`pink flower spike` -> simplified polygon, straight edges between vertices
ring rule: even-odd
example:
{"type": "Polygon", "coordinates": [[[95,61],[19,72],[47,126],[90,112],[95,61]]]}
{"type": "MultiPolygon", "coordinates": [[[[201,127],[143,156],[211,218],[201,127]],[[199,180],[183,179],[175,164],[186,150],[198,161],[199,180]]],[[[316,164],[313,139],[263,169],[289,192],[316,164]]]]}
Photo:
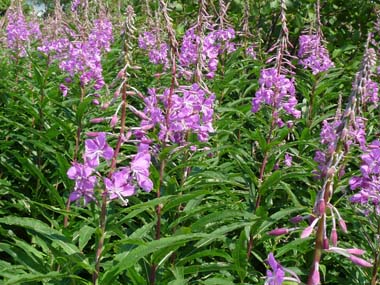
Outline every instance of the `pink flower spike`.
{"type": "Polygon", "coordinates": [[[286,234],[290,233],[288,232],[290,231],[286,228],[278,228],[273,230],[269,232],[268,231],[268,235],[274,236],[278,236],[286,234]]]}
{"type": "Polygon", "coordinates": [[[350,255],[350,257],[349,257],[352,262],[357,265],[364,267],[372,267],[373,265],[367,261],[354,255],[350,255]]]}

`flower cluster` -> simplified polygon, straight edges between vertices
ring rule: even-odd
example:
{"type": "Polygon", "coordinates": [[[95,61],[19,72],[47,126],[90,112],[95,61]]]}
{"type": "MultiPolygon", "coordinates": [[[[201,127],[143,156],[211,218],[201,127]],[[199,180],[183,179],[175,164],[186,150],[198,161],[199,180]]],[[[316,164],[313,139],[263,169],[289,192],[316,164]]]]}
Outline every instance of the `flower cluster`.
{"type": "Polygon", "coordinates": [[[362,164],[360,168],[361,175],[352,177],[349,182],[351,190],[361,189],[360,191],[351,197],[351,202],[360,204],[367,209],[364,213],[367,214],[369,213],[368,209],[375,208],[376,210],[376,214],[379,215],[380,213],[380,140],[375,140],[369,145],[366,153],[361,156],[362,164]]]}
{"type": "MultiPolygon", "coordinates": [[[[295,94],[294,78],[289,79],[284,75],[278,73],[277,69],[273,68],[269,68],[267,69],[263,69],[261,72],[259,81],[260,87],[252,101],[252,112],[258,112],[263,104],[269,105],[275,110],[277,118],[280,111],[282,110],[286,113],[296,118],[300,118],[301,112],[295,108],[297,104],[297,100],[295,94]]],[[[283,125],[282,121],[278,117],[278,124],[282,126],[283,125]]]]}
{"type": "Polygon", "coordinates": [[[162,64],[166,69],[168,66],[168,61],[169,63],[168,56],[169,46],[165,43],[159,41],[158,36],[157,38],[158,33],[154,31],[147,31],[141,34],[140,33],[138,40],[138,44],[140,48],[149,52],[149,61],[154,64],[162,64]]]}
{"type": "Polygon", "coordinates": [[[83,6],[86,4],[84,3],[80,0],[73,0],[71,4],[71,11],[74,12],[77,10],[80,5],[83,6]]]}
{"type": "MultiPolygon", "coordinates": [[[[323,122],[322,127],[320,135],[321,143],[327,147],[326,152],[321,151],[317,150],[314,159],[318,163],[319,173],[316,175],[319,177],[326,177],[328,169],[328,164],[331,156],[335,151],[336,145],[338,140],[338,136],[337,131],[342,125],[341,120],[337,119],[329,123],[326,119],[323,122]]],[[[356,117],[352,122],[347,130],[345,130],[344,143],[347,151],[352,144],[360,145],[359,146],[362,150],[366,150],[366,138],[364,118],[360,117],[356,117]]]]}
{"type": "Polygon", "coordinates": [[[314,75],[327,70],[334,66],[334,64],[331,60],[329,56],[328,50],[325,48],[321,42],[321,36],[317,35],[300,35],[299,42],[300,48],[298,52],[298,56],[300,59],[300,64],[304,66],[305,69],[309,67],[314,75]]]}
{"type": "Polygon", "coordinates": [[[170,94],[170,89],[165,89],[162,95],[158,95],[155,89],[149,89],[150,96],[145,98],[145,102],[146,106],[144,110],[146,117],[141,123],[142,128],[146,130],[158,125],[160,129],[159,138],[162,141],[171,141],[177,143],[185,142],[185,137],[188,132],[197,133],[199,141],[207,141],[210,133],[214,131],[212,126],[213,114],[213,107],[215,95],[206,96],[207,94],[197,83],[190,86],[183,86],[179,88],[172,94],[170,94]],[[163,107],[160,106],[160,101],[163,107]]]}
{"type": "Polygon", "coordinates": [[[363,91],[362,100],[367,103],[368,102],[374,104],[375,107],[377,107],[379,100],[379,88],[378,83],[371,80],[372,79],[367,79],[369,80],[366,80],[365,87],[363,91]]]}
{"type": "Polygon", "coordinates": [[[210,31],[203,39],[195,33],[195,28],[193,27],[187,30],[181,44],[179,61],[182,68],[189,67],[197,63],[200,52],[202,62],[206,65],[205,69],[207,73],[206,78],[213,78],[217,69],[219,55],[225,53],[230,53],[236,50],[235,44],[231,41],[235,38],[235,32],[233,28],[214,30],[210,31]]]}
{"type": "Polygon", "coordinates": [[[247,47],[245,51],[246,55],[252,58],[252,59],[256,59],[257,57],[256,53],[255,48],[254,46],[250,46],[248,47],[247,47]]]}
{"type": "Polygon", "coordinates": [[[35,22],[28,22],[26,21],[21,8],[17,8],[9,11],[7,15],[7,19],[8,23],[6,28],[7,38],[7,43],[8,47],[16,52],[18,56],[22,57],[26,55],[26,48],[30,43],[33,39],[40,39],[41,35],[39,24],[35,22]]]}
{"type": "Polygon", "coordinates": [[[112,25],[110,21],[105,18],[94,21],[94,26],[89,35],[87,40],[72,42],[65,38],[61,38],[50,41],[45,41],[43,45],[38,49],[41,51],[55,59],[60,61],[59,66],[61,69],[69,73],[71,77],[79,75],[82,86],[88,85],[90,82],[94,82],[93,89],[98,90],[104,86],[104,80],[102,74],[102,69],[101,60],[102,52],[106,52],[110,51],[110,44],[113,38],[112,35],[112,25]]]}
{"type": "MultiPolygon", "coordinates": [[[[67,172],[68,177],[75,182],[74,190],[69,197],[71,203],[83,197],[85,204],[95,200],[94,188],[99,183],[98,178],[99,174],[96,169],[100,164],[100,158],[109,161],[113,158],[114,150],[107,144],[105,132],[96,133],[96,138],[85,140],[85,152],[83,156],[84,160],[83,164],[75,162],[71,168],[67,172]]],[[[135,186],[136,184],[144,190],[149,192],[153,188],[153,184],[149,177],[149,169],[151,158],[147,148],[140,148],[138,153],[134,157],[131,162],[129,167],[123,167],[112,173],[110,177],[104,179],[104,183],[108,197],[111,200],[118,198],[126,205],[124,197],[133,196],[136,191],[135,186]]]]}
{"type": "Polygon", "coordinates": [[[265,282],[265,285],[279,285],[283,284],[284,281],[290,281],[298,283],[302,283],[301,282],[299,278],[296,274],[296,273],[286,268],[282,267],[280,263],[275,260],[273,253],[269,253],[267,261],[272,270],[267,269],[267,274],[265,282]],[[286,272],[290,274],[292,276],[290,277],[286,277],[285,274],[286,272]]]}

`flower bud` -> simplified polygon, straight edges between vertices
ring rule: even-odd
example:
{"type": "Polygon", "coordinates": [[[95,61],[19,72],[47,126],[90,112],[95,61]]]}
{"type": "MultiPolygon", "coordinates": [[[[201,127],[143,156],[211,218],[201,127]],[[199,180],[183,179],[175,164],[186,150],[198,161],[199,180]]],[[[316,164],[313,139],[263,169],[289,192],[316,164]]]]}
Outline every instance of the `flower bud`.
{"type": "Polygon", "coordinates": [[[313,266],[313,271],[311,275],[309,276],[308,280],[308,284],[311,285],[319,285],[320,283],[320,277],[319,268],[319,264],[320,263],[316,262],[315,263],[313,266]]]}
{"type": "Polygon", "coordinates": [[[268,231],[268,235],[274,236],[278,236],[283,235],[288,233],[290,231],[286,228],[278,228],[273,230],[269,232],[268,231]]]}
{"type": "Polygon", "coordinates": [[[97,132],[88,132],[87,131],[86,136],[91,137],[96,137],[100,134],[97,132]]]}
{"type": "Polygon", "coordinates": [[[90,120],[90,122],[95,124],[100,123],[104,121],[104,118],[94,118],[90,120]]]}
{"type": "Polygon", "coordinates": [[[363,267],[372,267],[373,265],[367,261],[354,255],[350,255],[349,259],[355,264],[363,267]]]}
{"type": "Polygon", "coordinates": [[[108,108],[110,105],[110,103],[109,102],[105,102],[102,106],[101,108],[104,110],[108,108]]]}
{"type": "Polygon", "coordinates": [[[347,252],[351,254],[359,255],[363,255],[365,252],[364,250],[355,248],[350,248],[352,249],[347,249],[347,252]]]}
{"type": "Polygon", "coordinates": [[[302,233],[301,234],[301,238],[306,238],[310,236],[313,230],[314,226],[313,224],[304,229],[302,233]]]}
{"type": "Polygon", "coordinates": [[[323,240],[323,249],[328,250],[329,248],[329,242],[328,238],[325,237],[323,240]]]}
{"type": "Polygon", "coordinates": [[[319,215],[323,215],[325,213],[326,205],[325,201],[323,198],[319,200],[318,203],[318,213],[319,215]]]}
{"type": "Polygon", "coordinates": [[[118,121],[118,118],[116,114],[114,115],[113,115],[110,122],[110,125],[113,129],[115,127],[118,121]]]}
{"type": "Polygon", "coordinates": [[[291,218],[290,221],[291,223],[296,224],[300,223],[303,219],[304,218],[300,215],[298,215],[296,216],[291,218]]]}
{"type": "Polygon", "coordinates": [[[114,93],[113,99],[114,98],[115,99],[119,97],[120,95],[120,89],[117,89],[114,93]]]}
{"type": "Polygon", "coordinates": [[[348,233],[347,228],[345,221],[344,221],[341,217],[338,221],[339,226],[342,231],[347,234],[348,233]]]}
{"type": "Polygon", "coordinates": [[[330,234],[330,239],[334,247],[338,246],[337,245],[338,237],[336,229],[332,229],[331,236],[330,234]]]}

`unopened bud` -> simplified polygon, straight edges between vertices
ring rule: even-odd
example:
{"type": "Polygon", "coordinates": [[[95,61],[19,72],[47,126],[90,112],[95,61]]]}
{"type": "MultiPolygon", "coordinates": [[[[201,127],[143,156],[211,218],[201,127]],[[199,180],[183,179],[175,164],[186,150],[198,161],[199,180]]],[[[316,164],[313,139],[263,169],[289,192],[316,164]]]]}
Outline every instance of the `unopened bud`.
{"type": "Polygon", "coordinates": [[[113,115],[110,122],[110,125],[113,129],[115,127],[118,121],[118,118],[116,114],[114,115],[113,115]]]}
{"type": "Polygon", "coordinates": [[[296,224],[300,223],[303,219],[304,218],[300,215],[298,215],[296,216],[291,218],[290,221],[291,223],[296,224]]]}
{"type": "Polygon", "coordinates": [[[301,234],[301,238],[306,238],[310,236],[313,230],[314,226],[313,224],[304,229],[302,233],[301,234]]]}
{"type": "Polygon", "coordinates": [[[330,237],[332,243],[335,248],[337,246],[338,236],[336,229],[332,229],[332,231],[330,237]]]}
{"type": "Polygon", "coordinates": [[[345,221],[344,221],[341,217],[338,221],[339,226],[342,231],[346,234],[348,233],[347,228],[345,221]]]}
{"type": "Polygon", "coordinates": [[[289,230],[286,228],[278,228],[273,230],[269,232],[268,231],[268,235],[277,236],[283,235],[289,233],[289,230]]]}
{"type": "Polygon", "coordinates": [[[110,106],[110,102],[107,102],[103,104],[101,108],[104,110],[108,108],[110,106]]]}
{"type": "Polygon", "coordinates": [[[86,136],[91,137],[96,137],[100,134],[97,132],[88,132],[87,131],[86,136]]]}
{"type": "Polygon", "coordinates": [[[313,271],[311,275],[309,276],[308,283],[310,285],[318,285],[322,284],[320,282],[319,263],[317,262],[315,262],[313,266],[313,271]]]}
{"type": "Polygon", "coordinates": [[[89,121],[92,123],[96,123],[94,124],[99,123],[100,123],[104,121],[104,118],[94,118],[89,121]]]}
{"type": "Polygon", "coordinates": [[[318,213],[319,215],[323,215],[325,213],[326,205],[325,201],[323,198],[319,200],[318,203],[318,213]]]}
{"type": "Polygon", "coordinates": [[[328,238],[325,237],[323,240],[323,249],[328,250],[329,248],[329,242],[328,238]]]}
{"type": "Polygon", "coordinates": [[[123,69],[119,71],[117,75],[117,78],[121,79],[125,77],[125,73],[124,69],[123,69]]]}
{"type": "Polygon", "coordinates": [[[114,97],[115,99],[119,97],[120,95],[120,89],[117,89],[114,93],[114,97]]]}
{"type": "Polygon", "coordinates": [[[347,249],[347,252],[351,254],[359,255],[363,255],[365,252],[364,250],[355,248],[350,248],[352,249],[347,249]]]}
{"type": "Polygon", "coordinates": [[[355,264],[363,267],[372,267],[373,265],[367,261],[354,255],[350,255],[349,259],[355,264]]]}

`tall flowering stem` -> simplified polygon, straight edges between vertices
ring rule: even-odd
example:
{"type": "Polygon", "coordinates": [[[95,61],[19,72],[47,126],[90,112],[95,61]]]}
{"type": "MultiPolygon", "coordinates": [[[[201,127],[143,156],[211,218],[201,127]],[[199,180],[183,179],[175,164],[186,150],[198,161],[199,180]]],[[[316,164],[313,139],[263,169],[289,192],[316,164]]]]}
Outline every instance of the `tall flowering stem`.
{"type": "MultiPolygon", "coordinates": [[[[368,47],[370,36],[368,38],[366,49],[359,72],[356,76],[352,91],[345,111],[341,114],[340,119],[332,128],[323,128],[324,135],[321,142],[328,142],[328,149],[325,155],[325,164],[321,175],[322,181],[322,187],[318,194],[313,211],[313,216],[318,219],[318,223],[315,241],[314,257],[313,262],[308,279],[308,285],[316,285],[320,284],[319,267],[324,250],[328,249],[328,241],[326,237],[326,209],[328,206],[333,216],[334,210],[338,216],[339,224],[342,231],[347,232],[347,229],[344,220],[339,216],[339,212],[330,203],[334,190],[334,181],[340,170],[342,161],[348,151],[352,139],[351,130],[356,121],[355,114],[357,113],[358,103],[363,92],[362,85],[371,72],[374,59],[374,51],[368,47]],[[328,133],[333,135],[329,140],[326,136],[328,133]]],[[[331,239],[333,244],[337,242],[336,229],[333,228],[331,239]]],[[[352,261],[356,263],[357,258],[353,257],[352,261]]]]}
{"type": "MultiPolygon", "coordinates": [[[[280,0],[281,10],[280,14],[281,24],[281,30],[279,38],[270,51],[276,50],[276,55],[268,60],[268,62],[275,61],[274,67],[261,70],[259,81],[260,87],[252,101],[252,112],[257,113],[263,105],[268,105],[271,109],[270,126],[266,141],[268,146],[272,141],[273,137],[273,133],[276,127],[284,127],[285,125],[280,116],[284,113],[299,119],[302,113],[295,108],[297,104],[297,100],[295,94],[294,78],[287,78],[286,74],[292,74],[291,69],[295,67],[290,62],[291,57],[288,51],[288,46],[291,46],[288,37],[288,32],[286,16],[286,9],[285,0],[280,0]]],[[[259,172],[259,183],[263,183],[266,168],[269,156],[269,148],[264,151],[263,158],[259,172]]],[[[261,185],[259,185],[256,198],[255,207],[256,212],[260,206],[262,197],[261,189],[261,185]]],[[[248,243],[247,252],[247,257],[249,260],[253,244],[253,235],[251,235],[248,243]]]]}
{"type": "Polygon", "coordinates": [[[313,110],[315,91],[318,84],[321,78],[320,74],[334,66],[334,64],[330,59],[328,51],[324,45],[324,40],[322,31],[321,27],[320,10],[320,1],[318,0],[316,1],[315,10],[316,18],[315,23],[316,29],[314,30],[312,24],[307,34],[300,35],[299,42],[300,47],[298,52],[299,62],[305,69],[311,69],[312,72],[316,77],[313,83],[312,89],[309,96],[309,104],[307,121],[307,125],[310,126],[312,121],[313,110]]]}
{"type": "MultiPolygon", "coordinates": [[[[100,217],[99,225],[100,231],[100,236],[96,252],[95,261],[95,270],[93,274],[93,284],[96,285],[99,275],[101,258],[104,246],[104,244],[106,229],[107,204],[108,200],[108,192],[106,188],[105,188],[102,194],[101,210],[100,217]]],[[[108,175],[108,179],[111,179],[114,172],[116,168],[117,162],[117,158],[119,154],[125,132],[126,111],[127,107],[127,101],[126,80],[122,83],[121,96],[122,94],[121,112],[120,125],[121,123],[120,131],[118,139],[115,150],[113,155],[109,173],[108,175]]]]}
{"type": "MultiPolygon", "coordinates": [[[[170,121],[170,112],[172,104],[172,97],[174,93],[175,88],[177,84],[176,76],[177,72],[176,58],[178,57],[178,43],[176,39],[175,32],[173,28],[172,21],[168,13],[167,4],[164,0],[159,0],[160,8],[163,15],[170,45],[171,72],[171,83],[167,100],[167,106],[166,110],[165,123],[168,128],[170,121]]],[[[162,158],[160,163],[159,176],[159,182],[157,188],[157,198],[161,198],[161,189],[163,182],[166,163],[166,158],[162,158]]],[[[156,235],[155,237],[158,241],[161,237],[161,213],[162,205],[158,204],[156,208],[157,221],[156,224],[156,235]]],[[[156,284],[156,275],[157,267],[156,263],[151,265],[150,280],[150,284],[152,285],[156,284]]],[[[166,143],[168,140],[169,133],[167,131],[162,142],[162,149],[164,150],[166,147],[166,143]]]]}
{"type": "MultiPolygon", "coordinates": [[[[275,127],[284,125],[280,117],[280,112],[282,111],[298,118],[300,117],[300,111],[296,110],[295,107],[297,103],[295,96],[294,79],[289,79],[284,75],[291,72],[287,69],[293,67],[288,59],[289,55],[287,48],[290,44],[288,38],[288,30],[286,20],[286,9],[285,0],[281,0],[281,33],[278,41],[272,49],[276,49],[277,53],[275,57],[268,62],[275,60],[275,68],[262,69],[259,81],[260,87],[252,101],[252,112],[258,112],[262,105],[266,104],[271,106],[272,112],[270,127],[267,138],[267,144],[270,144],[275,127]]],[[[268,150],[265,150],[259,173],[259,180],[262,182],[269,155],[268,150]]],[[[257,195],[255,206],[256,210],[260,206],[262,195],[259,191],[257,195]]]]}

